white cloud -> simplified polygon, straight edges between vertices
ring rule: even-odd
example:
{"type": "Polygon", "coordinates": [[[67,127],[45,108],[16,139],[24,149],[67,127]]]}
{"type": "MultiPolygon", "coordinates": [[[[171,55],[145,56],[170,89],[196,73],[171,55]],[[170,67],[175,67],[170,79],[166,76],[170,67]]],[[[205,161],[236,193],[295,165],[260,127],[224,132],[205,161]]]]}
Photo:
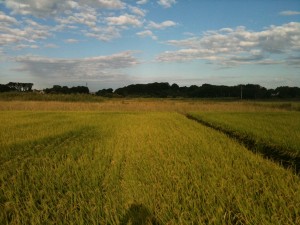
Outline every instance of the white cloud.
{"type": "Polygon", "coordinates": [[[6,0],[5,3],[8,8],[12,9],[13,13],[17,14],[26,15],[33,15],[39,17],[46,17],[52,15],[56,15],[66,11],[75,9],[81,6],[88,6],[86,5],[92,6],[98,9],[121,9],[125,7],[125,3],[119,0],[96,0],[98,1],[92,0],[76,0],[78,1],[68,0],[63,1],[61,0],[22,0],[6,0]]]}
{"type": "Polygon", "coordinates": [[[142,5],[143,4],[145,4],[149,1],[147,0],[140,0],[135,3],[142,5]]]}
{"type": "Polygon", "coordinates": [[[0,34],[0,46],[8,45],[13,43],[17,43],[25,39],[22,37],[11,34],[0,34]]]}
{"type": "Polygon", "coordinates": [[[13,44],[24,44],[33,43],[39,40],[42,40],[47,38],[51,34],[49,30],[51,29],[47,26],[38,24],[38,23],[27,20],[23,23],[15,23],[15,21],[11,19],[7,19],[10,17],[2,13],[1,14],[4,19],[5,17],[5,21],[10,21],[13,23],[3,22],[5,23],[0,23],[0,31],[1,29],[0,38],[0,46],[5,46],[13,44]]]}
{"type": "Polygon", "coordinates": [[[97,23],[97,14],[96,10],[90,7],[87,6],[85,7],[80,8],[80,12],[73,12],[70,16],[64,17],[60,17],[56,18],[56,21],[60,23],[61,27],[61,29],[66,28],[68,24],[83,24],[89,27],[95,27],[97,23]]]}
{"type": "Polygon", "coordinates": [[[107,56],[101,56],[79,59],[68,59],[50,58],[30,55],[26,56],[20,56],[15,58],[15,61],[22,66],[17,70],[25,71],[34,76],[45,79],[51,79],[61,81],[61,79],[65,79],[69,81],[73,81],[79,79],[93,79],[97,80],[108,79],[113,79],[115,74],[120,74],[119,70],[125,68],[131,67],[136,65],[139,63],[131,51],[127,51],[107,56]]]}
{"type": "Polygon", "coordinates": [[[28,15],[32,15],[40,17],[48,16],[52,14],[56,14],[70,8],[69,2],[73,2],[71,1],[66,1],[54,0],[50,1],[46,0],[41,0],[37,1],[33,0],[6,0],[5,3],[8,8],[12,9],[14,14],[28,15]]]}
{"type": "Polygon", "coordinates": [[[37,49],[40,47],[37,45],[30,45],[24,44],[20,44],[16,46],[15,45],[14,50],[20,50],[26,48],[37,49]]]}
{"type": "Polygon", "coordinates": [[[157,1],[158,4],[166,8],[170,8],[172,5],[176,3],[176,0],[161,0],[157,1]]]}
{"type": "Polygon", "coordinates": [[[126,26],[128,25],[137,26],[137,27],[142,25],[143,23],[143,22],[139,20],[136,16],[127,14],[122,15],[117,17],[107,17],[106,20],[107,21],[109,25],[126,26]]]}
{"type": "Polygon", "coordinates": [[[279,15],[286,16],[300,15],[300,11],[283,11],[279,13],[279,15]]]}
{"type": "Polygon", "coordinates": [[[166,21],[165,21],[161,23],[156,23],[152,21],[150,21],[147,27],[147,28],[152,29],[164,29],[170,27],[176,26],[177,25],[174,21],[168,20],[166,21]]]}
{"type": "MultiPolygon", "coordinates": [[[[107,9],[120,9],[124,8],[126,4],[121,1],[122,0],[98,0],[96,1],[92,0],[87,1],[93,3],[95,2],[96,6],[107,9]]],[[[86,2],[86,0],[81,0],[81,2],[86,2]]]]}
{"type": "Polygon", "coordinates": [[[292,22],[281,26],[271,26],[262,31],[255,32],[246,30],[246,27],[238,27],[235,29],[221,29],[217,31],[209,31],[203,34],[203,36],[184,39],[182,40],[171,40],[167,41],[167,44],[178,47],[180,49],[176,51],[167,51],[161,54],[157,58],[158,61],[179,61],[202,60],[206,60],[210,62],[226,66],[231,66],[241,64],[247,64],[251,63],[264,64],[277,63],[282,61],[280,60],[271,59],[276,55],[285,56],[294,52],[299,52],[300,48],[300,23],[292,22]]]}
{"type": "Polygon", "coordinates": [[[120,38],[121,36],[120,32],[121,30],[117,27],[113,26],[110,26],[106,27],[96,27],[90,30],[91,31],[86,31],[85,30],[84,35],[88,37],[97,39],[103,41],[109,41],[116,38],[120,38]]]}
{"type": "Polygon", "coordinates": [[[59,47],[55,44],[49,43],[47,45],[46,43],[44,47],[47,48],[57,48],[59,47]]]}
{"type": "Polygon", "coordinates": [[[78,43],[79,41],[75,39],[67,39],[63,41],[66,43],[70,43],[70,44],[74,43],[78,43]]]}
{"type": "MultiPolygon", "coordinates": [[[[23,19],[19,22],[13,17],[0,12],[0,22],[5,21],[6,28],[24,30],[24,26],[29,32],[30,28],[33,32],[33,38],[22,35],[11,34],[13,31],[4,30],[1,35],[0,45],[5,45],[14,43],[27,44],[25,42],[33,42],[40,39],[44,39],[58,32],[75,32],[82,35],[102,41],[110,41],[113,39],[121,37],[123,31],[133,27],[141,27],[146,21],[145,16],[147,11],[136,6],[130,4],[122,0],[67,0],[63,1],[59,0],[8,0],[4,2],[5,6],[12,10],[11,14],[16,15],[24,15],[23,19]],[[40,26],[36,17],[41,18],[46,18],[55,23],[52,27],[45,28],[40,26]]],[[[164,29],[168,27],[176,26],[175,22],[169,20],[161,23],[150,22],[146,29],[164,29]]],[[[150,1],[141,0],[143,1],[136,1],[137,4],[144,4],[150,1]]],[[[152,39],[156,39],[155,35],[151,35],[152,39]]]]}
{"type": "Polygon", "coordinates": [[[13,17],[7,15],[2,12],[0,12],[0,21],[1,23],[12,24],[18,24],[17,20],[13,17]]]}
{"type": "Polygon", "coordinates": [[[143,10],[137,7],[129,6],[129,8],[133,13],[142,17],[144,17],[146,13],[145,10],[143,10]]]}
{"type": "Polygon", "coordinates": [[[146,31],[143,31],[136,33],[138,36],[143,38],[146,37],[150,37],[154,40],[157,40],[157,36],[154,35],[152,31],[148,30],[144,30],[146,31]]]}

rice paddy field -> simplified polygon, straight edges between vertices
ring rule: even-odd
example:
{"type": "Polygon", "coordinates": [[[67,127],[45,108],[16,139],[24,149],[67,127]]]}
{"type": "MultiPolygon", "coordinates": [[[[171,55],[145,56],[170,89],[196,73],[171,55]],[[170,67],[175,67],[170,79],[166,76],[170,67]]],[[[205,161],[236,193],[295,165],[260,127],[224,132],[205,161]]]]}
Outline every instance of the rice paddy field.
{"type": "Polygon", "coordinates": [[[279,160],[281,159],[290,161],[294,161],[297,165],[293,165],[299,167],[300,165],[300,112],[261,112],[251,113],[247,112],[229,113],[220,113],[210,112],[208,113],[190,113],[189,116],[202,123],[209,126],[222,131],[247,143],[251,143],[249,147],[253,148],[267,155],[271,155],[279,160]]]}
{"type": "Polygon", "coordinates": [[[252,139],[274,143],[291,155],[299,155],[299,112],[286,110],[281,107],[271,107],[267,104],[255,104],[251,102],[237,102],[185,100],[144,100],[138,99],[124,100],[120,99],[100,102],[74,102],[0,101],[0,224],[185,224],[300,224],[300,176],[291,168],[285,168],[277,162],[265,158],[259,153],[254,153],[238,141],[222,131],[190,119],[187,114],[210,123],[247,135],[252,139]]]}

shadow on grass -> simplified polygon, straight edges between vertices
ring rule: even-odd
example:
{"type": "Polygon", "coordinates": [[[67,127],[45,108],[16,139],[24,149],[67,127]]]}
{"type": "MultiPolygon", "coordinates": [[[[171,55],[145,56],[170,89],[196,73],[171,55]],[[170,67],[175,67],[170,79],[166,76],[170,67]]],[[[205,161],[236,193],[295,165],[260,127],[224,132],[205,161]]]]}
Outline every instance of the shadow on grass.
{"type": "Polygon", "coordinates": [[[129,224],[134,225],[150,225],[148,224],[157,225],[162,225],[162,223],[157,220],[146,207],[142,204],[136,204],[136,203],[131,205],[122,219],[120,223],[120,225],[125,225],[129,224]]]}

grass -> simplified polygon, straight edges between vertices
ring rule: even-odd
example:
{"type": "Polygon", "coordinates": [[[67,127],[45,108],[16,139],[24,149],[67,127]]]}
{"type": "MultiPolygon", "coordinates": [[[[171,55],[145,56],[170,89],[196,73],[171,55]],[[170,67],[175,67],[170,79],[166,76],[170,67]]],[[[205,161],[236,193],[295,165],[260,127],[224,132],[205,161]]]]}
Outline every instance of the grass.
{"type": "Polygon", "coordinates": [[[279,162],[288,167],[292,166],[296,171],[300,172],[300,112],[264,112],[250,113],[246,112],[232,113],[215,113],[211,112],[209,113],[190,113],[188,116],[206,125],[226,133],[230,136],[239,140],[253,150],[261,153],[269,158],[279,162]]]}
{"type": "Polygon", "coordinates": [[[67,111],[99,111],[114,112],[118,111],[152,112],[177,112],[185,114],[192,111],[211,112],[239,112],[282,111],[286,111],[286,109],[278,108],[271,108],[267,106],[258,104],[254,106],[253,102],[241,101],[226,101],[195,99],[149,99],[145,98],[129,99],[102,99],[98,102],[73,102],[51,101],[0,101],[0,111],[67,111]]]}
{"type": "Polygon", "coordinates": [[[299,100],[297,101],[269,101],[253,102],[253,105],[258,106],[273,108],[282,109],[293,111],[300,111],[300,104],[299,100]]]}
{"type": "Polygon", "coordinates": [[[174,99],[170,98],[108,98],[87,94],[44,94],[32,92],[26,92],[22,93],[18,92],[7,92],[5,93],[0,93],[0,110],[81,110],[104,110],[113,111],[126,110],[128,111],[137,110],[138,107],[145,111],[151,110],[152,111],[180,111],[180,107],[186,109],[189,111],[198,111],[196,110],[207,111],[256,111],[281,111],[285,110],[292,111],[300,111],[300,104],[299,100],[289,101],[277,99],[272,100],[250,101],[241,101],[236,99],[224,98],[226,99],[219,98],[211,99],[199,98],[201,99],[177,98],[174,99]]]}
{"type": "Polygon", "coordinates": [[[26,92],[22,93],[18,92],[3,92],[5,93],[0,93],[0,101],[50,101],[71,102],[100,102],[104,100],[104,98],[98,96],[86,94],[46,94],[31,92],[26,92]]]}
{"type": "Polygon", "coordinates": [[[300,156],[300,112],[260,112],[254,113],[241,112],[239,113],[191,113],[191,115],[204,121],[221,128],[235,132],[240,135],[248,137],[255,140],[259,143],[264,143],[269,146],[273,146],[274,148],[283,149],[289,152],[291,155],[300,156]]]}
{"type": "Polygon", "coordinates": [[[173,112],[67,112],[13,111],[0,111],[0,224],[300,224],[300,178],[291,171],[248,151],[238,143],[219,132],[188,119],[184,115],[173,112]]]}

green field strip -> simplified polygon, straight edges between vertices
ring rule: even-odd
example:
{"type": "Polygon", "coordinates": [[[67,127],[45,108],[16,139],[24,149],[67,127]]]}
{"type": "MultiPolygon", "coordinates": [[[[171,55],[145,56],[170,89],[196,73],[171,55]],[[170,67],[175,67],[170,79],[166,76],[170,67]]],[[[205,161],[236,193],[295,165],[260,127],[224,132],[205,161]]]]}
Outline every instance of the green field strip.
{"type": "Polygon", "coordinates": [[[195,120],[206,126],[207,126],[222,132],[244,144],[250,150],[261,154],[266,157],[279,163],[285,167],[293,169],[296,173],[300,173],[300,114],[295,112],[260,113],[190,113],[186,116],[190,119],[195,120]]]}
{"type": "MultiPolygon", "coordinates": [[[[184,115],[173,113],[61,113],[62,117],[56,116],[55,119],[63,118],[67,123],[56,130],[71,129],[74,134],[66,132],[66,140],[42,148],[44,153],[27,155],[17,160],[12,158],[1,165],[0,180],[0,224],[7,224],[296,224],[300,222],[300,178],[291,172],[248,151],[242,146],[221,133],[188,119],[184,115]]],[[[17,136],[23,133],[21,126],[15,132],[15,140],[19,140],[17,136]]],[[[20,116],[15,118],[15,124],[24,119],[20,116]]],[[[34,145],[29,145],[21,151],[30,150],[34,145]]],[[[48,119],[46,111],[40,118],[48,119]]],[[[33,122],[32,133],[37,124],[33,122]]],[[[6,117],[13,117],[13,111],[6,117]]],[[[49,130],[50,136],[54,133],[49,130]]]]}
{"type": "Polygon", "coordinates": [[[281,101],[277,102],[277,101],[260,101],[262,102],[256,101],[258,102],[252,102],[253,106],[259,106],[273,108],[288,110],[293,111],[300,111],[300,105],[299,101],[285,101],[287,102],[281,101]]]}

